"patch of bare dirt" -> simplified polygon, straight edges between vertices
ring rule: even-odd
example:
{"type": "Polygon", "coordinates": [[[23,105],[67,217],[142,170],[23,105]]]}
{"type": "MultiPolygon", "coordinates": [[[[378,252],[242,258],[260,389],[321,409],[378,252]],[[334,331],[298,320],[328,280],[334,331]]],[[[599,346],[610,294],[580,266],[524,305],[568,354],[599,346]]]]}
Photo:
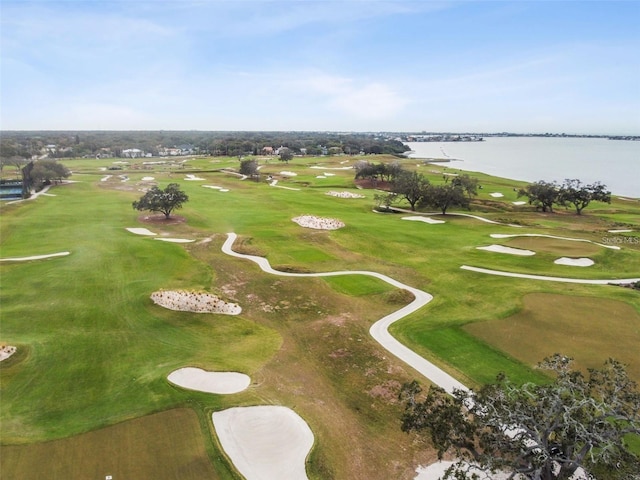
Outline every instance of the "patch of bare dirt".
{"type": "Polygon", "coordinates": [[[142,223],[150,224],[155,225],[172,225],[181,224],[186,222],[186,218],[178,215],[172,215],[167,219],[164,214],[160,213],[161,214],[144,214],[138,217],[138,221],[142,223]]]}
{"type": "Polygon", "coordinates": [[[398,401],[398,396],[401,386],[400,382],[393,380],[388,380],[371,388],[368,393],[370,396],[380,398],[392,404],[396,404],[398,401]]]}
{"type": "Polygon", "coordinates": [[[325,322],[332,325],[341,327],[345,325],[345,323],[350,317],[351,316],[347,313],[342,313],[344,314],[336,315],[330,315],[326,317],[325,316],[324,322],[325,322]]]}
{"type": "Polygon", "coordinates": [[[329,357],[334,358],[342,358],[350,355],[347,349],[343,348],[339,348],[329,354],[329,357]]]}

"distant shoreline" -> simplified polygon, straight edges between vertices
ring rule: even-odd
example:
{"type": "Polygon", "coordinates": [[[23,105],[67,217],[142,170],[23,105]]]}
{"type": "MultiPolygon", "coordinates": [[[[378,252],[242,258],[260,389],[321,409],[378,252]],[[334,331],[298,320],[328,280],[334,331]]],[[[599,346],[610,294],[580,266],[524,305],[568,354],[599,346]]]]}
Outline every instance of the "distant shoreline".
{"type": "Polygon", "coordinates": [[[640,198],[640,186],[631,173],[637,171],[640,158],[640,142],[628,141],[611,141],[606,138],[528,137],[488,137],[484,142],[405,142],[410,151],[406,158],[416,161],[425,161],[425,159],[460,160],[454,163],[444,161],[432,163],[439,163],[468,172],[476,172],[526,182],[544,181],[561,182],[569,178],[577,178],[586,184],[601,182],[616,196],[631,198],[640,198]]]}
{"type": "Polygon", "coordinates": [[[447,158],[429,157],[418,157],[410,156],[414,151],[405,152],[405,158],[410,159],[420,160],[424,162],[433,163],[449,163],[455,161],[464,161],[460,159],[447,158]]]}

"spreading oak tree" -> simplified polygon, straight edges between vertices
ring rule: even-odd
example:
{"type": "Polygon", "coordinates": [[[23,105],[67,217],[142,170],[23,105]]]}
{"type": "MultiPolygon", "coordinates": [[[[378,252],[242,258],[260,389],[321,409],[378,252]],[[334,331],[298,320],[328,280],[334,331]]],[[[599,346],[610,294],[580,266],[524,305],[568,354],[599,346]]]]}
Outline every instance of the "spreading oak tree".
{"type": "Polygon", "coordinates": [[[635,382],[629,378],[623,365],[614,360],[607,361],[602,369],[589,369],[587,376],[572,367],[571,359],[557,354],[542,361],[540,367],[550,370],[556,378],[544,385],[531,384],[515,385],[500,375],[495,383],[482,387],[476,392],[459,390],[450,395],[440,388],[432,387],[425,396],[416,381],[404,385],[399,396],[406,406],[401,425],[405,432],[427,432],[441,459],[445,453],[454,453],[460,460],[450,468],[444,478],[462,479],[471,478],[490,478],[497,471],[503,472],[509,479],[552,480],[582,478],[630,480],[640,478],[640,458],[630,451],[626,441],[628,435],[640,435],[640,393],[635,382]],[[479,477],[478,472],[486,473],[487,477],[479,477]]]}
{"type": "Polygon", "coordinates": [[[581,215],[583,209],[587,207],[592,201],[597,201],[607,203],[611,203],[611,193],[604,184],[597,182],[586,185],[577,179],[566,179],[560,187],[559,192],[559,203],[566,205],[571,204],[575,207],[577,215],[581,215]]]}
{"type": "Polygon", "coordinates": [[[534,205],[536,209],[540,209],[544,212],[548,212],[553,213],[553,205],[559,201],[559,186],[554,182],[548,182],[541,180],[530,184],[518,191],[518,197],[527,196],[530,205],[534,205]]]}
{"type": "Polygon", "coordinates": [[[420,207],[431,207],[439,209],[444,216],[450,207],[459,207],[468,208],[470,203],[470,198],[465,194],[465,190],[463,186],[458,184],[449,183],[441,185],[431,185],[426,188],[424,195],[420,198],[419,203],[420,207]]]}
{"type": "Polygon", "coordinates": [[[288,164],[289,161],[293,159],[294,155],[293,156],[293,151],[287,147],[281,147],[279,151],[279,160],[288,164]]]}
{"type": "Polygon", "coordinates": [[[428,179],[423,174],[413,171],[403,171],[398,175],[396,176],[392,186],[392,193],[401,198],[404,198],[409,204],[412,211],[416,210],[416,205],[425,195],[430,183],[428,179]]]}
{"type": "Polygon", "coordinates": [[[153,212],[160,212],[164,214],[166,219],[170,218],[172,211],[183,207],[181,206],[188,201],[188,195],[180,189],[179,183],[171,183],[163,190],[156,186],[153,187],[148,191],[138,200],[132,203],[133,208],[140,211],[147,210],[153,212]]]}

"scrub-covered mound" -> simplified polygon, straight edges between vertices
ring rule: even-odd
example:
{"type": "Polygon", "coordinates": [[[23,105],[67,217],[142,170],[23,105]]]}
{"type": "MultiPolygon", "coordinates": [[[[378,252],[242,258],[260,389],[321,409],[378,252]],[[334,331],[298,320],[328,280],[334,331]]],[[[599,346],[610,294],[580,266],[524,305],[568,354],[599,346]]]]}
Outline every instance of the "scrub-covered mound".
{"type": "Polygon", "coordinates": [[[179,291],[161,290],[151,294],[151,298],[154,303],[171,310],[192,312],[197,313],[212,313],[234,315],[240,314],[242,310],[240,306],[234,303],[228,303],[213,294],[203,292],[179,291]]]}
{"type": "Polygon", "coordinates": [[[336,230],[345,226],[345,224],[338,220],[334,219],[317,217],[310,215],[304,215],[291,219],[296,223],[303,227],[308,228],[324,230],[336,230]]]}
{"type": "Polygon", "coordinates": [[[5,345],[0,345],[0,361],[4,360],[8,358],[16,352],[16,350],[17,350],[15,346],[5,345]]]}
{"type": "Polygon", "coordinates": [[[334,191],[330,191],[326,193],[326,195],[341,198],[365,198],[365,196],[364,195],[352,193],[347,191],[339,192],[334,191]]]}

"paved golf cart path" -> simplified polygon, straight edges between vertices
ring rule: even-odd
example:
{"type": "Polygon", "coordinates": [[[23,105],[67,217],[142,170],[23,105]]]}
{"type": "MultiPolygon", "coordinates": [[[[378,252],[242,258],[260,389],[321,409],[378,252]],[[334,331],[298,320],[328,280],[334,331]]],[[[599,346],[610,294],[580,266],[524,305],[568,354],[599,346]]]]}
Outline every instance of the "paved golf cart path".
{"type": "Polygon", "coordinates": [[[265,272],[276,275],[294,277],[321,277],[351,275],[364,275],[377,278],[397,288],[408,290],[414,295],[415,299],[404,307],[382,318],[372,325],[369,332],[375,340],[391,353],[412,367],[424,376],[450,393],[455,389],[468,390],[466,386],[395,339],[388,331],[389,326],[396,321],[414,312],[430,302],[434,297],[428,293],[400,282],[380,273],[368,271],[340,271],[317,273],[300,273],[284,272],[273,269],[266,258],[238,253],[232,250],[232,246],[237,237],[236,233],[229,233],[227,238],[222,247],[222,251],[228,255],[253,261],[265,272]]]}
{"type": "MultiPolygon", "coordinates": [[[[317,273],[300,273],[284,272],[273,269],[266,258],[257,256],[238,253],[232,250],[232,246],[237,237],[236,233],[229,233],[222,247],[222,251],[228,255],[253,261],[265,272],[276,275],[294,277],[321,277],[351,275],[364,275],[377,278],[397,288],[404,289],[411,292],[415,297],[412,302],[400,309],[380,319],[371,326],[370,333],[375,340],[391,353],[412,367],[432,382],[451,394],[454,389],[469,390],[466,386],[398,341],[389,333],[388,328],[396,321],[412,313],[426,305],[433,299],[432,295],[419,289],[409,286],[383,274],[369,271],[340,271],[317,273]]],[[[463,265],[462,269],[488,274],[536,280],[592,284],[628,283],[640,281],[640,278],[599,280],[541,276],[497,271],[463,265]]]]}
{"type": "Polygon", "coordinates": [[[529,274],[525,274],[475,267],[466,265],[462,265],[460,268],[464,270],[491,275],[536,280],[561,282],[568,283],[591,284],[601,285],[614,284],[626,284],[638,282],[640,281],[640,277],[636,278],[616,279],[581,279],[561,277],[545,276],[529,274]]]}

